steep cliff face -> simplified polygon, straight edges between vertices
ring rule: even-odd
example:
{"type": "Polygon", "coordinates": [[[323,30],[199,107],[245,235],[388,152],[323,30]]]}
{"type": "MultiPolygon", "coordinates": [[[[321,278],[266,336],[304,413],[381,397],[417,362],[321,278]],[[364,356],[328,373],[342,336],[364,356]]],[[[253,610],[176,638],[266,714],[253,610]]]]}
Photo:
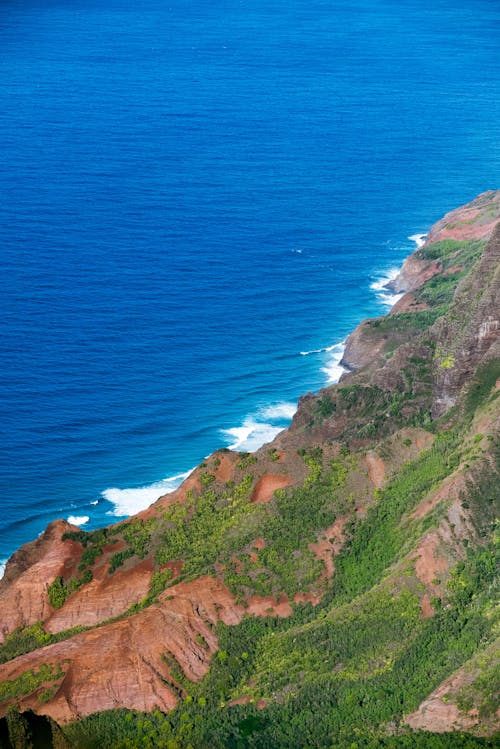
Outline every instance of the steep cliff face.
{"type": "MultiPolygon", "coordinates": [[[[465,271],[464,261],[469,262],[467,248],[472,248],[472,252],[492,237],[497,226],[500,213],[500,200],[498,191],[490,191],[481,195],[469,204],[453,211],[433,226],[427,235],[423,247],[408,257],[397,277],[386,286],[404,295],[391,310],[390,316],[406,313],[429,310],[434,300],[416,292],[433,279],[433,286],[445,285],[447,279],[465,271]]],[[[498,311],[498,284],[492,283],[491,273],[498,272],[498,233],[496,242],[488,244],[488,249],[481,261],[490,293],[489,299],[482,299],[482,272],[474,274],[475,286],[470,288],[464,280],[463,296],[454,302],[457,310],[465,300],[472,300],[478,307],[476,324],[483,325],[482,331],[475,331],[491,342],[495,339],[498,311]],[[488,338],[490,329],[493,335],[488,338]]],[[[415,331],[410,329],[398,331],[400,336],[395,341],[393,330],[389,336],[387,330],[373,326],[375,321],[365,321],[348,337],[342,363],[351,370],[358,370],[370,365],[379,365],[389,339],[390,345],[407,340],[415,331]]],[[[446,318],[449,322],[458,315],[452,309],[446,318]]],[[[475,335],[472,329],[469,337],[475,335]]]]}
{"type": "Polygon", "coordinates": [[[405,292],[411,292],[419,288],[426,282],[443,271],[443,264],[439,257],[435,258],[427,255],[427,250],[431,245],[450,240],[455,242],[466,241],[478,241],[490,238],[497,223],[500,209],[500,200],[498,191],[489,191],[482,194],[470,203],[454,210],[447,214],[430,229],[421,252],[416,252],[407,259],[395,280],[387,286],[398,293],[405,292]]]}
{"type": "Polygon", "coordinates": [[[88,534],[59,520],[10,559],[0,590],[0,709],[32,709],[65,724],[101,710],[123,707],[144,711],[172,711],[176,745],[226,746],[235,710],[249,710],[259,727],[259,746],[288,746],[283,727],[313,711],[317,719],[306,730],[311,746],[332,732],[366,724],[384,732],[409,726],[438,731],[460,728],[491,734],[495,729],[497,704],[483,699],[486,688],[479,678],[481,653],[494,654],[493,598],[495,518],[498,513],[499,329],[500,192],[490,192],[445,217],[429,233],[425,245],[407,261],[394,287],[408,292],[390,316],[363,322],[349,338],[344,359],[353,370],[336,385],[303,397],[290,427],[253,455],[219,451],[208,458],[179,489],[128,521],[88,534]],[[255,715],[256,705],[267,715],[269,734],[255,715]],[[224,737],[208,733],[216,723],[224,737]]]}

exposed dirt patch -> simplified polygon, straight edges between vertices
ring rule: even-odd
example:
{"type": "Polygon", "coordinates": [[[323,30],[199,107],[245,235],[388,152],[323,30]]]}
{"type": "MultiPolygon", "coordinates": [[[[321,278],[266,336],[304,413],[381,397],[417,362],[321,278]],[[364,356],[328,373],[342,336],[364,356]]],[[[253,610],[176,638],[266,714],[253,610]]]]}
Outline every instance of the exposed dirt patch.
{"type": "MultiPolygon", "coordinates": [[[[246,705],[251,703],[255,700],[249,696],[242,696],[231,700],[228,704],[231,706],[242,705],[246,705]]],[[[268,701],[264,698],[260,698],[256,703],[256,707],[260,710],[264,709],[268,705],[268,701]]]]}
{"type": "Polygon", "coordinates": [[[388,315],[392,315],[407,312],[411,312],[428,309],[429,305],[424,302],[417,302],[414,293],[408,292],[401,297],[391,309],[388,315]]]}
{"type": "Polygon", "coordinates": [[[256,563],[258,560],[258,552],[265,548],[266,544],[265,540],[261,537],[257,537],[250,545],[250,549],[249,553],[250,559],[252,563],[256,563]]]}
{"type": "Polygon", "coordinates": [[[444,276],[448,275],[452,275],[455,273],[460,272],[464,270],[464,266],[453,266],[443,271],[442,275],[444,276]]]}
{"type": "Polygon", "coordinates": [[[444,682],[424,700],[416,711],[406,716],[406,722],[413,730],[425,730],[440,733],[458,730],[469,730],[479,722],[477,711],[463,712],[459,711],[457,705],[446,696],[451,692],[457,691],[464,684],[464,673],[461,669],[444,682]]]}
{"type": "Polygon", "coordinates": [[[224,451],[216,453],[216,457],[220,462],[214,473],[216,479],[222,483],[226,483],[234,478],[237,464],[241,458],[237,453],[224,451]]]}
{"type": "Polygon", "coordinates": [[[181,574],[183,566],[183,560],[176,560],[167,563],[161,568],[162,570],[169,569],[172,574],[172,579],[178,578],[181,574]]]}
{"type": "Polygon", "coordinates": [[[321,601],[322,595],[320,594],[310,593],[312,592],[306,593],[298,592],[294,597],[294,603],[310,603],[315,606],[321,601]]]}
{"type": "Polygon", "coordinates": [[[440,579],[440,575],[448,571],[449,565],[447,560],[440,551],[441,539],[436,531],[431,531],[424,536],[420,542],[415,553],[415,571],[418,578],[424,585],[433,591],[438,591],[438,584],[432,581],[440,579]]]}
{"type": "Polygon", "coordinates": [[[251,542],[251,546],[259,551],[265,548],[267,544],[265,540],[261,537],[257,537],[254,541],[251,542]]]}
{"type": "Polygon", "coordinates": [[[283,594],[277,599],[270,596],[252,596],[246,601],[247,605],[246,612],[251,615],[260,617],[267,616],[277,616],[282,618],[286,618],[292,614],[292,608],[287,596],[283,594]]]}
{"type": "Polygon", "coordinates": [[[274,492],[278,489],[284,488],[291,485],[291,480],[288,476],[272,474],[264,474],[259,480],[256,485],[252,495],[252,503],[266,503],[270,501],[273,496],[274,492]]]}
{"type": "Polygon", "coordinates": [[[238,575],[242,573],[243,568],[243,564],[241,560],[236,556],[232,556],[230,561],[234,566],[235,570],[238,575]]]}
{"type": "Polygon", "coordinates": [[[332,578],[334,570],[334,558],[339,552],[343,544],[343,530],[345,525],[351,517],[347,515],[339,518],[330,526],[321,532],[320,536],[317,542],[308,545],[309,550],[313,552],[317,558],[323,560],[325,567],[325,575],[327,580],[332,578]]]}
{"type": "Polygon", "coordinates": [[[251,697],[247,695],[243,696],[242,696],[232,699],[228,704],[229,706],[244,705],[248,705],[251,701],[251,697]]]}
{"type": "Polygon", "coordinates": [[[434,612],[429,597],[426,592],[421,599],[421,612],[422,618],[427,618],[433,616],[434,612]]]}
{"type": "Polygon", "coordinates": [[[367,465],[369,477],[371,481],[376,488],[381,488],[384,482],[386,469],[383,459],[373,451],[369,451],[365,456],[365,460],[367,465]]]}
{"type": "Polygon", "coordinates": [[[448,500],[453,496],[457,496],[463,485],[463,476],[459,475],[455,475],[447,478],[431,496],[426,498],[419,503],[413,512],[410,517],[414,519],[422,518],[434,509],[440,502],[448,500]]]}

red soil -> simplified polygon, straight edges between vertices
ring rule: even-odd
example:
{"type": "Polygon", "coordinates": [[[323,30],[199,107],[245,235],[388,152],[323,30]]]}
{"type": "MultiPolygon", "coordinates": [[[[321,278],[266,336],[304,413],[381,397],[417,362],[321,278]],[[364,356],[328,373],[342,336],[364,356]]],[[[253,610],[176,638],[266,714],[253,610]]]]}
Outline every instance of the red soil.
{"type": "Polygon", "coordinates": [[[288,476],[271,474],[264,474],[259,480],[256,485],[252,497],[252,502],[257,503],[266,503],[270,501],[274,493],[277,489],[284,488],[291,485],[292,481],[288,476]]]}
{"type": "Polygon", "coordinates": [[[369,477],[371,481],[376,488],[380,488],[384,482],[385,476],[385,464],[381,457],[371,450],[365,455],[365,460],[367,465],[369,477]]]}

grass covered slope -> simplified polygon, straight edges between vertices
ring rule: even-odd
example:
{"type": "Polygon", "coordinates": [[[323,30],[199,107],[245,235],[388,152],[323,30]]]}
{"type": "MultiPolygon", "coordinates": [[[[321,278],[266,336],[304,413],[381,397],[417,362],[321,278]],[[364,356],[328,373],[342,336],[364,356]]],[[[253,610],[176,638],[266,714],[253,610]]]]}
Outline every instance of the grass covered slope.
{"type": "Polygon", "coordinates": [[[489,192],[435,226],[426,245],[412,257],[402,275],[409,290],[393,314],[361,325],[350,349],[358,369],[336,385],[302,399],[291,427],[254,455],[216,452],[176,491],[136,517],[92,534],[59,526],[12,558],[0,589],[4,615],[0,664],[0,700],[4,710],[33,709],[64,723],[64,738],[76,747],[278,747],[494,747],[498,728],[498,554],[500,374],[498,303],[500,246],[499,193],[489,192]]]}

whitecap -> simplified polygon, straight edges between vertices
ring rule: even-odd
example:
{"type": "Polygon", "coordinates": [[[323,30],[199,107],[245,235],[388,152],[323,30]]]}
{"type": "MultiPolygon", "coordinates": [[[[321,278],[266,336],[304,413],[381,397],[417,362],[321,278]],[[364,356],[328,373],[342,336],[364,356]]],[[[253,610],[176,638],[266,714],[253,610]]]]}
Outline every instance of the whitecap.
{"type": "Polygon", "coordinates": [[[68,523],[72,525],[81,526],[89,522],[89,516],[77,516],[69,515],[67,518],[68,523]]]}
{"type": "Polygon", "coordinates": [[[397,277],[400,271],[400,268],[393,267],[393,268],[381,272],[377,279],[370,284],[370,288],[375,292],[378,301],[386,307],[391,308],[401,299],[404,294],[402,293],[396,293],[387,288],[387,285],[397,277]]]}
{"type": "Polygon", "coordinates": [[[0,579],[4,576],[5,570],[6,565],[7,561],[6,559],[2,559],[1,561],[0,559],[0,579]]]}
{"type": "Polygon", "coordinates": [[[322,372],[326,374],[329,384],[333,384],[338,382],[342,374],[348,371],[348,370],[340,364],[345,350],[345,346],[346,340],[332,346],[324,350],[334,352],[330,358],[321,369],[322,372]]]}
{"type": "Polygon", "coordinates": [[[98,504],[98,500],[93,500],[95,501],[91,501],[90,504],[94,506],[98,504]]]}
{"type": "Polygon", "coordinates": [[[426,233],[419,233],[407,237],[417,245],[417,249],[419,249],[424,245],[427,235],[426,233]]]}
{"type": "Polygon", "coordinates": [[[254,452],[263,445],[271,442],[278,433],[288,426],[296,411],[296,403],[282,402],[260,408],[255,414],[248,415],[240,426],[220,430],[228,443],[229,449],[250,452],[254,452]]]}
{"type": "Polygon", "coordinates": [[[283,430],[284,426],[276,426],[268,423],[258,422],[252,417],[247,417],[241,426],[223,430],[220,431],[224,434],[230,443],[228,445],[229,449],[248,452],[254,452],[263,445],[271,442],[278,433],[283,430]]]}
{"type": "Polygon", "coordinates": [[[102,492],[102,497],[114,505],[114,509],[108,512],[107,514],[119,517],[123,517],[133,515],[147,508],[160,497],[166,494],[173,492],[182,482],[186,478],[191,474],[193,469],[188,471],[145,486],[121,489],[116,487],[111,487],[102,492]]]}
{"type": "Polygon", "coordinates": [[[297,408],[296,403],[286,402],[275,404],[262,408],[259,412],[259,414],[262,418],[272,420],[278,420],[282,419],[287,421],[291,420],[296,412],[297,408]]]}
{"type": "Polygon", "coordinates": [[[302,356],[306,356],[314,354],[318,354],[326,352],[329,352],[335,349],[339,344],[333,344],[333,345],[326,347],[321,348],[308,351],[301,351],[300,354],[302,356]]]}

